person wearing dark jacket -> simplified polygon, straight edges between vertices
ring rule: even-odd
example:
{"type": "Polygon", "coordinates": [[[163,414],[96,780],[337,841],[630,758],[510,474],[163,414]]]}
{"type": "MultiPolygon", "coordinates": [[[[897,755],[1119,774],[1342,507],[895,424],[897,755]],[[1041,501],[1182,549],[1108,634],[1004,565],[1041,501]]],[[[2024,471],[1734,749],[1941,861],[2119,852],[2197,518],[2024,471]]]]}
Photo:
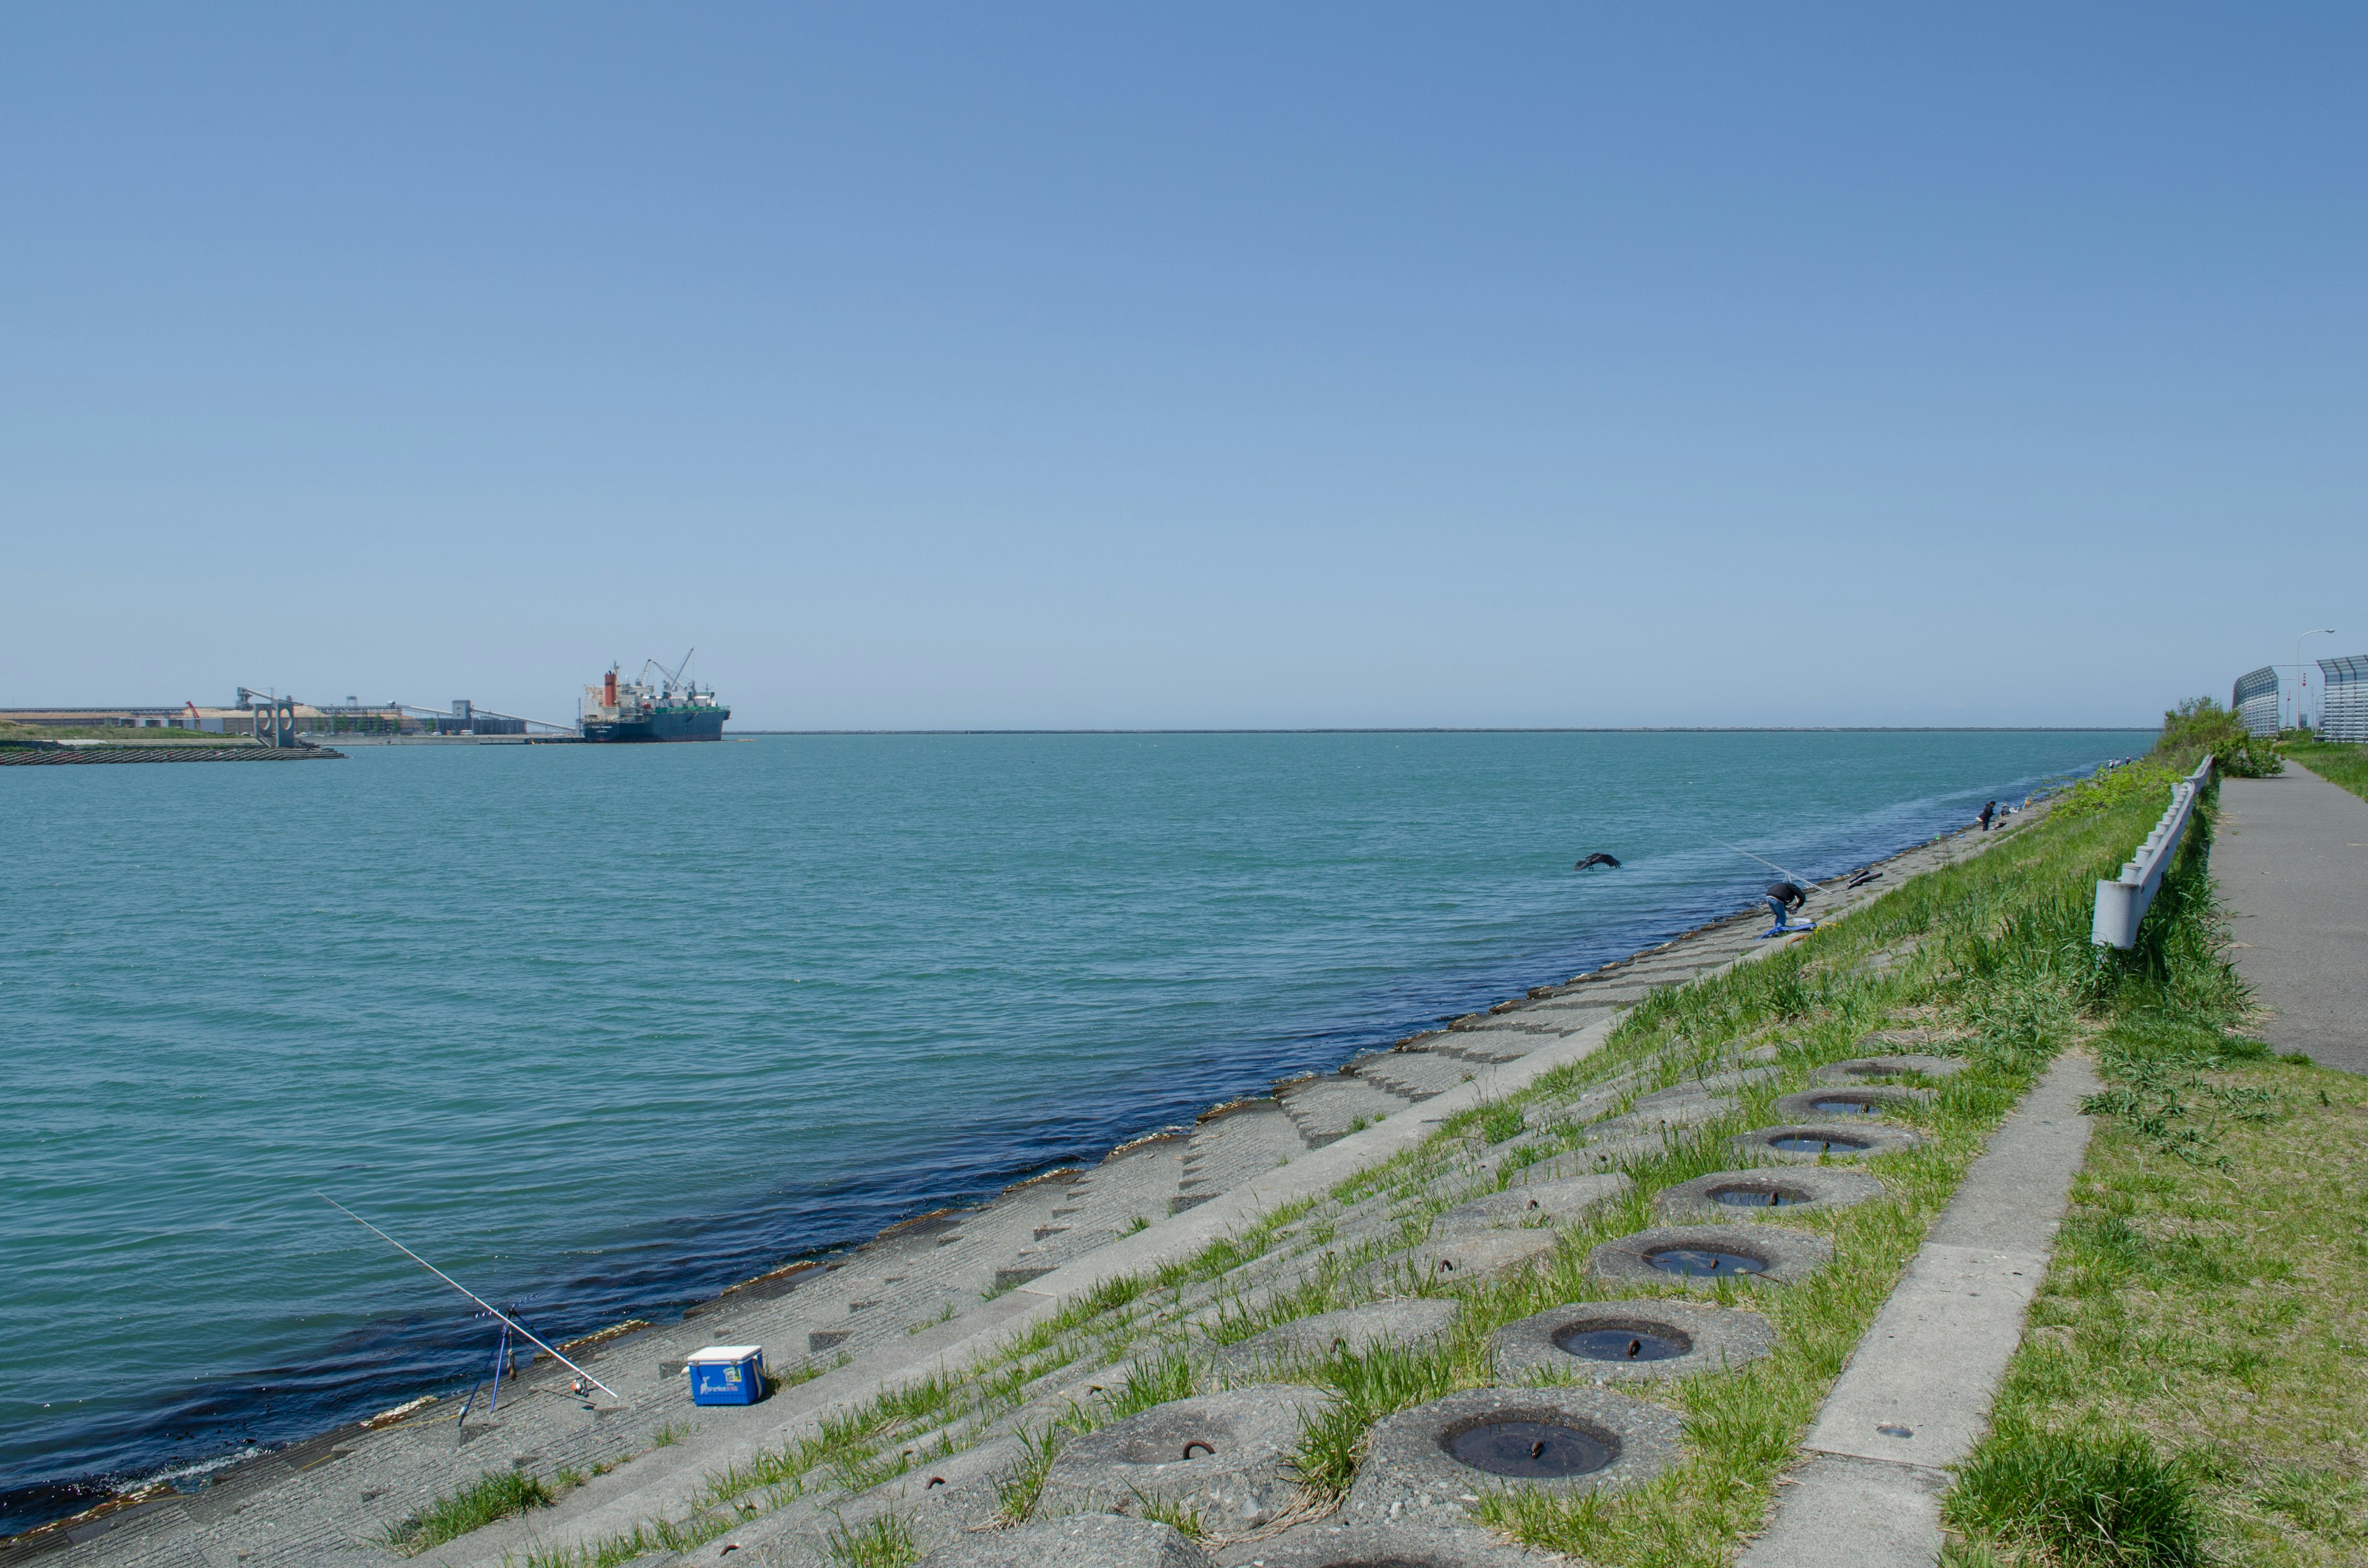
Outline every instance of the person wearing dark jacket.
{"type": "Polygon", "coordinates": [[[1979,814],[1979,821],[1981,831],[1987,832],[1990,827],[1994,817],[1998,814],[1997,802],[1993,800],[1985,804],[1979,814]]]}
{"type": "Polygon", "coordinates": [[[1789,880],[1770,884],[1766,891],[1767,901],[1776,923],[1768,936],[1787,929],[1789,913],[1804,905],[1808,896],[1804,891],[1789,880]]]}

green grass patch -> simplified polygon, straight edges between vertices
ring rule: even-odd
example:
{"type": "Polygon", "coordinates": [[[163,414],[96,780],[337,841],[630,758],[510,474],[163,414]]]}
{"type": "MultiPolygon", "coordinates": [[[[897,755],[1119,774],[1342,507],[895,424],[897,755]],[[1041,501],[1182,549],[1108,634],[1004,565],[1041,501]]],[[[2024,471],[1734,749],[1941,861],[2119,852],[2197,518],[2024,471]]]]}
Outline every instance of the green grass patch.
{"type": "Polygon", "coordinates": [[[1964,1468],[1947,1503],[1946,1523],[2036,1559],[2071,1568],[2200,1568],[2205,1561],[2200,1504],[2192,1480],[2180,1468],[2161,1459],[2144,1434],[2123,1433],[2100,1437],[2010,1426],[1999,1427],[1964,1468]]]}
{"type": "Polygon", "coordinates": [[[857,1526],[835,1525],[825,1537],[825,1548],[833,1562],[843,1568],[911,1568],[921,1557],[919,1544],[908,1521],[887,1510],[857,1526]]]}
{"type": "Polygon", "coordinates": [[[387,1532],[387,1544],[406,1555],[416,1554],[471,1532],[495,1521],[552,1505],[554,1496],[547,1483],[538,1477],[516,1471],[494,1471],[437,1500],[387,1532]]]}
{"type": "Polygon", "coordinates": [[[2368,1085],[2351,1075],[2275,1059],[2256,1043],[2192,1016],[2146,1014],[2117,1021],[2095,1051],[2108,1085],[2097,1103],[2103,1111],[2052,1263],[1995,1408],[1996,1431],[1971,1457],[1948,1517],[1967,1536],[1957,1562],[2027,1564],[2208,1561],[2249,1568],[2333,1568],[2368,1561],[2368,1490],[2362,1485],[2363,1435],[2368,1435],[2368,1085]],[[2100,1522],[2078,1546],[2058,1538],[2080,1524],[2077,1511],[2000,1508],[2013,1490],[1992,1480],[2030,1460],[1993,1454],[2113,1445],[2143,1441],[2185,1481],[2200,1540],[2197,1557],[2105,1555],[2111,1532],[2100,1522]]]}
{"type": "Polygon", "coordinates": [[[2282,741],[2279,752],[2316,775],[2368,800],[2368,745],[2317,741],[2282,741]]]}

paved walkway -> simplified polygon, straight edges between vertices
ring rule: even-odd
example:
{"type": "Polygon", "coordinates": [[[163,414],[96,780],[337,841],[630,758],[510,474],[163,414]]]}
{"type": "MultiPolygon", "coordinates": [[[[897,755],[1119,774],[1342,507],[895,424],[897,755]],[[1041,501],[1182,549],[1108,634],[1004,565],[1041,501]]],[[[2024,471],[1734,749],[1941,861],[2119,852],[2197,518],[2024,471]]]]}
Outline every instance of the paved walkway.
{"type": "Polygon", "coordinates": [[[2235,962],[2271,1017],[2261,1034],[2281,1050],[2301,1050],[2323,1065],[2368,1074],[2368,801],[2290,763],[2284,775],[2268,779],[2226,778],[2221,788],[2222,811],[2212,858],[2217,884],[2234,916],[2235,962]]]}
{"type": "Polygon", "coordinates": [[[1742,1552],[1740,1568],[1930,1568],[1942,1543],[1938,1500],[1949,1484],[1945,1468],[1964,1460],[1984,1430],[1990,1402],[2021,1335],[2024,1310],[2043,1281],[2073,1180],[2084,1160],[2090,1124],[2078,1111],[2080,1097],[2099,1086],[2086,1060],[2062,1055],[1990,1141],[1838,1380],[1803,1446],[1812,1458],[1785,1479],[1770,1529],[1742,1552]]]}

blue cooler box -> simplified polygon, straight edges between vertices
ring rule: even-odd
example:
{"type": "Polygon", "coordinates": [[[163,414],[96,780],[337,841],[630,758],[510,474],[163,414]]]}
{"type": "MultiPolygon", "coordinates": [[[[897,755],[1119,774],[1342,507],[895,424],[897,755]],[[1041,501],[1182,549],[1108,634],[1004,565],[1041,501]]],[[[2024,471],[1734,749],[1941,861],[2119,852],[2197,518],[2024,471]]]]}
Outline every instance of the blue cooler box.
{"type": "Polygon", "coordinates": [[[757,1346],[704,1347],[687,1358],[686,1366],[694,1404],[752,1404],[764,1396],[763,1348],[757,1346]]]}

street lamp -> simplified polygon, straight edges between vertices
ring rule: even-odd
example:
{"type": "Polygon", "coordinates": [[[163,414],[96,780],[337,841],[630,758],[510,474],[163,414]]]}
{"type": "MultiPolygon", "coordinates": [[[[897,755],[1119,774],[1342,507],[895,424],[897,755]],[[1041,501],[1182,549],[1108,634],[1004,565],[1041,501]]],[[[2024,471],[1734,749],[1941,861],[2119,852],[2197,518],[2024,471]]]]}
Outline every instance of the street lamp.
{"type": "Polygon", "coordinates": [[[2302,659],[2302,642],[2308,635],[2324,634],[2332,635],[2335,629],[2316,629],[2305,632],[2296,638],[2296,661],[2297,683],[2295,692],[2294,725],[2298,729],[2304,726],[2305,721],[2304,704],[2305,691],[2302,659]]]}

